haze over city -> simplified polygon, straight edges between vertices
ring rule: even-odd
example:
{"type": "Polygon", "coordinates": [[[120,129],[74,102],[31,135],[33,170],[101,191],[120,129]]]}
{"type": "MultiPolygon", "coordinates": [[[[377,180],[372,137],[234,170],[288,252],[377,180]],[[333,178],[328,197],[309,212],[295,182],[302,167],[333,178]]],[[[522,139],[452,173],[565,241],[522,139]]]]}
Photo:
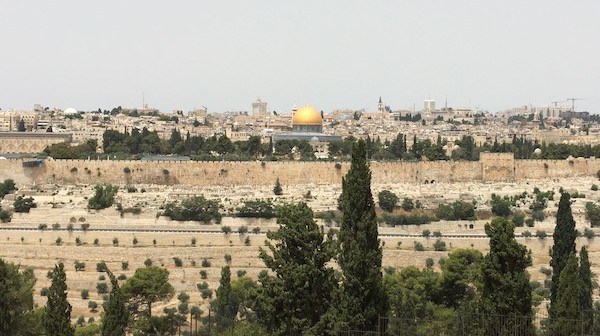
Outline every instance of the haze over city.
{"type": "Polygon", "coordinates": [[[0,79],[0,109],[30,108],[36,103],[59,108],[75,107],[79,110],[109,109],[115,106],[141,107],[143,94],[148,104],[163,111],[177,109],[187,111],[206,106],[210,112],[250,109],[250,103],[260,96],[269,102],[269,109],[288,112],[294,104],[301,106],[308,103],[325,112],[338,108],[375,109],[379,95],[394,109],[408,109],[431,97],[443,105],[447,96],[448,106],[478,108],[492,112],[526,104],[541,106],[572,98],[587,98],[576,102],[576,111],[600,112],[599,48],[596,42],[600,24],[597,19],[600,3],[596,1],[560,2],[536,1],[483,2],[463,1],[392,2],[340,1],[230,1],[212,2],[106,1],[94,3],[61,0],[50,2],[4,2],[0,4],[0,79]]]}

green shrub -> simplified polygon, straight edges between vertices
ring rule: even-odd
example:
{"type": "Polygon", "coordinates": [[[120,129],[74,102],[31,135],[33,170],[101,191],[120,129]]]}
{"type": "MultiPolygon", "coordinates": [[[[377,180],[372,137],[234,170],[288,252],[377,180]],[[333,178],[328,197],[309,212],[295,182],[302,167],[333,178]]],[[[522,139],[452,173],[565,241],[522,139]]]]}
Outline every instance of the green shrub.
{"type": "Polygon", "coordinates": [[[543,230],[537,230],[535,235],[536,235],[537,238],[541,239],[545,239],[547,237],[547,233],[543,230]]]}
{"type": "Polygon", "coordinates": [[[388,212],[393,212],[394,209],[399,200],[398,196],[392,192],[388,190],[384,190],[378,193],[378,202],[381,209],[388,212]]]}
{"type": "Polygon", "coordinates": [[[546,277],[550,277],[552,273],[552,270],[544,266],[543,265],[540,269],[540,272],[546,276],[546,277]]]}
{"type": "Polygon", "coordinates": [[[424,251],[425,249],[423,245],[422,244],[422,243],[415,241],[414,244],[414,250],[417,251],[424,251]]]}
{"type": "Polygon", "coordinates": [[[435,212],[437,218],[445,220],[466,220],[475,218],[475,209],[473,204],[459,200],[452,203],[448,205],[439,205],[435,212]]]}
{"type": "Polygon", "coordinates": [[[0,222],[5,223],[10,222],[11,220],[11,213],[8,211],[1,209],[0,210],[0,222]]]}
{"type": "Polygon", "coordinates": [[[98,294],[103,294],[108,293],[108,287],[107,283],[103,282],[99,283],[97,283],[96,289],[98,294]]]}
{"type": "Polygon", "coordinates": [[[5,195],[14,191],[18,189],[16,187],[13,179],[7,179],[0,183],[0,198],[3,198],[5,195]]]}
{"type": "Polygon", "coordinates": [[[426,215],[409,215],[401,214],[397,215],[383,214],[381,219],[386,225],[391,226],[414,225],[418,225],[427,224],[433,222],[437,220],[435,217],[431,217],[426,215]]]}
{"type": "Polygon", "coordinates": [[[428,229],[422,231],[422,236],[425,237],[429,237],[431,233],[430,230],[426,230],[428,229]]]}
{"type": "Polygon", "coordinates": [[[211,263],[208,259],[204,258],[201,263],[202,267],[208,268],[211,267],[211,263]]]}
{"type": "Polygon", "coordinates": [[[76,271],[81,271],[85,270],[86,263],[77,261],[74,263],[74,267],[76,271]]]}
{"type": "Polygon", "coordinates": [[[584,231],[583,236],[588,239],[593,239],[595,236],[595,232],[591,229],[589,228],[585,228],[584,231]]]}
{"type": "Polygon", "coordinates": [[[151,259],[149,259],[149,258],[145,260],[144,263],[145,266],[148,267],[152,266],[153,263],[151,259]]]}
{"type": "Polygon", "coordinates": [[[427,268],[432,268],[434,266],[434,262],[433,258],[427,258],[425,263],[427,268]]]}
{"type": "Polygon", "coordinates": [[[591,189],[593,191],[598,191],[599,187],[598,189],[598,185],[594,184],[592,184],[591,189]]]}
{"type": "Polygon", "coordinates": [[[237,216],[245,218],[272,218],[276,216],[275,208],[270,200],[264,200],[259,199],[255,200],[250,200],[244,201],[243,205],[237,208],[237,216]]]}
{"type": "Polygon", "coordinates": [[[600,226],[600,206],[592,202],[587,202],[585,206],[586,210],[586,218],[590,223],[592,227],[599,226],[600,226]]]}
{"type": "Polygon", "coordinates": [[[181,259],[177,257],[173,257],[174,263],[176,267],[182,267],[183,265],[183,263],[181,259]]]}
{"type": "Polygon", "coordinates": [[[88,307],[92,312],[96,311],[96,310],[98,306],[98,304],[94,301],[89,301],[88,303],[88,307]]]}
{"type": "Polygon", "coordinates": [[[532,236],[532,233],[529,231],[523,231],[521,235],[524,237],[528,238],[532,236]]]}
{"type": "Polygon", "coordinates": [[[35,208],[38,206],[37,205],[32,197],[28,197],[24,198],[23,196],[18,196],[15,200],[13,204],[14,208],[14,212],[23,213],[29,213],[31,208],[35,208]]]}
{"type": "Polygon", "coordinates": [[[231,228],[232,227],[227,226],[223,226],[222,225],[221,230],[224,234],[228,234],[232,231],[231,228]]]}
{"type": "Polygon", "coordinates": [[[85,289],[81,291],[81,298],[85,300],[87,300],[89,297],[89,290],[85,289]]]}
{"type": "Polygon", "coordinates": [[[242,277],[246,275],[246,271],[244,270],[239,270],[236,272],[238,277],[242,277]]]}
{"type": "Polygon", "coordinates": [[[415,207],[412,199],[410,198],[404,198],[401,206],[404,211],[412,211],[414,208],[415,207]]]}
{"type": "Polygon", "coordinates": [[[201,279],[207,279],[207,271],[203,270],[202,270],[199,272],[201,279]]]}
{"type": "Polygon", "coordinates": [[[207,223],[213,220],[217,223],[220,223],[222,216],[219,210],[219,200],[208,200],[202,196],[193,196],[195,197],[188,198],[182,201],[180,205],[175,202],[169,203],[164,208],[163,215],[177,221],[197,221],[207,223]]]}
{"type": "Polygon", "coordinates": [[[524,225],[525,221],[525,214],[524,214],[521,212],[516,212],[513,216],[511,220],[515,226],[516,227],[521,227],[524,225]]]}
{"type": "Polygon", "coordinates": [[[446,243],[441,240],[442,239],[438,239],[433,243],[433,247],[435,251],[446,251],[446,243]]]}
{"type": "Polygon", "coordinates": [[[103,185],[96,185],[94,189],[95,189],[95,193],[88,201],[88,208],[98,210],[107,208],[113,205],[114,201],[114,198],[116,195],[119,187],[108,184],[103,185]]]}

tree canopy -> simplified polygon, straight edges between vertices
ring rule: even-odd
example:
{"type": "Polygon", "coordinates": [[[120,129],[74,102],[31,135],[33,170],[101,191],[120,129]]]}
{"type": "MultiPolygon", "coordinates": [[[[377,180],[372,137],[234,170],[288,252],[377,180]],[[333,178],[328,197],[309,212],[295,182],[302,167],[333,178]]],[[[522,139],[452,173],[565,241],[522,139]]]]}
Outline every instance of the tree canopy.
{"type": "Polygon", "coordinates": [[[152,316],[152,304],[158,301],[169,301],[174,295],[174,287],[168,282],[169,275],[169,271],[157,266],[150,266],[137,269],[132,277],[128,278],[121,288],[123,293],[130,303],[138,307],[138,312],[146,312],[148,316],[152,316]]]}

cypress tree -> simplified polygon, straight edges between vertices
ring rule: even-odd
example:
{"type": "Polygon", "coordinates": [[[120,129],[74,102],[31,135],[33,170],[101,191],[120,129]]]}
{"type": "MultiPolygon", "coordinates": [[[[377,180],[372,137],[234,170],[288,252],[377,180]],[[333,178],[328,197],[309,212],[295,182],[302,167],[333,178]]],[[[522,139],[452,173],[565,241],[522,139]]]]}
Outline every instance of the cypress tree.
{"type": "Polygon", "coordinates": [[[107,273],[111,282],[112,288],[108,298],[103,305],[104,311],[104,316],[102,320],[102,336],[124,336],[129,319],[129,312],[126,306],[126,300],[120,288],[117,280],[113,273],[106,267],[104,269],[107,273]]]}
{"type": "Polygon", "coordinates": [[[555,336],[577,335],[581,333],[581,309],[580,296],[581,292],[580,285],[578,267],[578,261],[575,253],[571,253],[568,257],[567,262],[560,275],[559,280],[558,293],[554,307],[554,317],[550,323],[550,335],[555,336]]]}
{"type": "Polygon", "coordinates": [[[343,211],[342,221],[338,239],[340,246],[339,264],[342,272],[342,286],[339,299],[338,311],[339,323],[337,327],[342,329],[363,330],[370,330],[375,327],[379,316],[385,314],[387,309],[387,298],[383,288],[381,267],[382,263],[382,249],[378,235],[378,228],[376,219],[375,208],[371,190],[371,172],[368,165],[366,144],[362,139],[353,144],[351,167],[343,181],[343,189],[340,198],[343,211]]]}
{"type": "Polygon", "coordinates": [[[490,238],[490,251],[484,258],[482,265],[482,279],[483,285],[481,301],[481,307],[487,319],[485,326],[490,329],[484,331],[486,335],[503,335],[516,327],[509,325],[498,316],[515,316],[519,318],[511,323],[518,324],[518,329],[526,331],[524,335],[533,335],[534,331],[531,319],[531,288],[529,284],[529,275],[526,268],[531,266],[531,252],[514,239],[514,224],[499,216],[490,223],[485,225],[485,232],[490,238]]]}
{"type": "Polygon", "coordinates": [[[549,313],[551,320],[554,315],[554,307],[558,294],[559,277],[566,264],[570,254],[576,252],[575,241],[577,234],[571,208],[570,195],[567,193],[562,193],[559,203],[556,218],[556,225],[553,236],[553,246],[551,252],[551,258],[550,265],[552,268],[552,277],[549,313]]]}
{"type": "Polygon", "coordinates": [[[52,272],[52,282],[47,295],[47,303],[44,316],[44,326],[47,336],[73,336],[75,331],[73,326],[70,323],[72,307],[67,300],[67,293],[66,276],[63,263],[57,264],[52,272]]]}
{"type": "Polygon", "coordinates": [[[215,309],[219,323],[220,324],[229,325],[237,315],[238,307],[232,302],[231,273],[229,265],[223,267],[221,271],[220,285],[216,292],[216,299],[214,302],[215,309]]]}
{"type": "Polygon", "coordinates": [[[581,288],[580,301],[583,320],[583,328],[584,334],[591,334],[593,326],[593,298],[592,300],[593,283],[592,279],[593,275],[591,272],[589,258],[587,250],[585,246],[582,246],[580,253],[580,258],[579,279],[581,288]]]}

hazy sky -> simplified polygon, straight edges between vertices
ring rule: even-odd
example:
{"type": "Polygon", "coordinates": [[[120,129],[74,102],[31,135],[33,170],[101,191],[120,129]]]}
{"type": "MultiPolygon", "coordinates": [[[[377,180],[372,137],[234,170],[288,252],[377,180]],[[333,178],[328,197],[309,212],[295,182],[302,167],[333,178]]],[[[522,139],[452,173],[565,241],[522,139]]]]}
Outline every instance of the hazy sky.
{"type": "Polygon", "coordinates": [[[80,1],[22,1],[0,0],[0,109],[32,108],[35,103],[58,108],[74,107],[81,110],[108,109],[116,106],[141,107],[143,92],[149,105],[167,111],[205,106],[211,111],[251,110],[251,103],[258,97],[268,102],[270,110],[289,112],[292,105],[310,104],[327,112],[337,108],[375,109],[379,96],[394,109],[420,107],[429,96],[442,106],[447,94],[448,106],[476,107],[493,112],[530,103],[538,107],[571,97],[589,99],[576,102],[576,109],[600,114],[600,0],[561,1],[547,0],[468,1],[464,0],[366,1],[284,1],[280,0],[200,1],[80,1]]]}

